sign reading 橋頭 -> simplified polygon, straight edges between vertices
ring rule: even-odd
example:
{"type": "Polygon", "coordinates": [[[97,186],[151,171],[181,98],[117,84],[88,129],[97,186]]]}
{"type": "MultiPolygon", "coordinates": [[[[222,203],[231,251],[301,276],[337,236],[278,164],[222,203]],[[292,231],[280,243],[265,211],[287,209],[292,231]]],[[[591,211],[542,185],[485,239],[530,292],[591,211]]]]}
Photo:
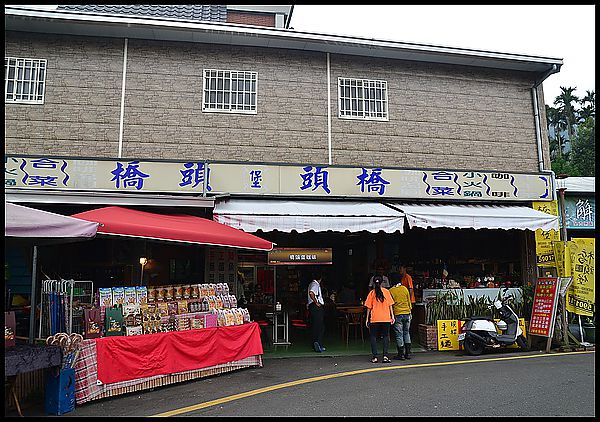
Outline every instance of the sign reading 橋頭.
{"type": "Polygon", "coordinates": [[[549,201],[554,199],[554,182],[550,174],[518,174],[498,172],[432,170],[414,170],[356,167],[274,165],[243,163],[137,161],[121,160],[95,160],[5,156],[5,188],[94,190],[99,191],[197,193],[207,194],[226,193],[260,195],[275,195],[430,199],[456,200],[533,201],[549,201]]]}

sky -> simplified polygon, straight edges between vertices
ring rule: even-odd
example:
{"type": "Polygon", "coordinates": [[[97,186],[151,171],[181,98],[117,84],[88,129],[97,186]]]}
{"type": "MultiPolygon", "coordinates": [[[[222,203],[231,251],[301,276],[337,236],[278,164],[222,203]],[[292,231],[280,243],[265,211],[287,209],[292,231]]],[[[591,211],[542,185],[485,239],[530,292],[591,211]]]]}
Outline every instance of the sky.
{"type": "MultiPolygon", "coordinates": [[[[294,5],[291,22],[291,27],[297,30],[330,34],[359,36],[377,39],[486,50],[497,52],[525,54],[563,59],[563,65],[559,73],[550,76],[542,83],[546,104],[551,104],[556,96],[561,93],[560,87],[576,87],[575,96],[584,97],[587,90],[595,90],[595,5],[589,5],[304,5],[294,5]]],[[[32,7],[55,8],[55,4],[32,7]]]]}
{"type": "Polygon", "coordinates": [[[586,95],[586,90],[595,91],[595,5],[589,5],[419,5],[294,5],[290,26],[297,30],[342,35],[352,35],[378,39],[485,50],[497,52],[526,54],[563,59],[563,65],[559,73],[549,76],[543,83],[545,102],[550,105],[561,91],[560,87],[577,87],[575,94],[581,98],[586,95]],[[565,29],[569,31],[569,35],[564,34],[565,29]]]}

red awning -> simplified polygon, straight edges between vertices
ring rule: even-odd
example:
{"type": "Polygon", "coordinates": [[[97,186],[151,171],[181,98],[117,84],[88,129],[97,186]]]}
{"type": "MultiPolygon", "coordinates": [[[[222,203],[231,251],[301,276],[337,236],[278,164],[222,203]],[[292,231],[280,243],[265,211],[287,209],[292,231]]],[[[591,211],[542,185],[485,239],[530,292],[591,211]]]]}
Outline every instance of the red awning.
{"type": "Polygon", "coordinates": [[[273,247],[273,243],[253,235],[211,220],[189,215],[168,215],[158,214],[112,206],[84,212],[72,215],[72,217],[99,223],[98,234],[118,235],[158,240],[186,242],[219,246],[270,251],[273,247]]]}

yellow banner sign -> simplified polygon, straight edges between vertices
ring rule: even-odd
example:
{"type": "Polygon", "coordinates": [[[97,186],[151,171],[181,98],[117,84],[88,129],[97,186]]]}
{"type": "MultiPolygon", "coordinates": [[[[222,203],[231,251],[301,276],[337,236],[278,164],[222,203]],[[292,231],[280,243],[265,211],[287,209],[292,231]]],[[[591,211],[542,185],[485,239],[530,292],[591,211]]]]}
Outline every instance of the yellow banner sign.
{"type": "Polygon", "coordinates": [[[561,241],[555,241],[551,243],[553,244],[554,254],[558,277],[571,277],[572,275],[570,253],[565,253],[568,247],[567,245],[569,242],[566,243],[561,241]]]}
{"type": "MultiPolygon", "coordinates": [[[[546,231],[538,228],[535,232],[536,250],[536,258],[537,266],[546,267],[551,267],[555,266],[555,259],[553,246],[552,242],[560,241],[560,232],[556,230],[550,230],[546,231]]],[[[533,202],[533,208],[538,211],[544,212],[558,217],[558,205],[556,199],[555,201],[543,202],[533,202]]]]}
{"type": "Polygon", "coordinates": [[[580,315],[589,316],[593,316],[595,305],[595,288],[594,284],[595,278],[595,238],[587,239],[573,239],[568,243],[568,247],[570,254],[572,270],[573,280],[571,285],[567,291],[566,305],[567,311],[580,315]]]}

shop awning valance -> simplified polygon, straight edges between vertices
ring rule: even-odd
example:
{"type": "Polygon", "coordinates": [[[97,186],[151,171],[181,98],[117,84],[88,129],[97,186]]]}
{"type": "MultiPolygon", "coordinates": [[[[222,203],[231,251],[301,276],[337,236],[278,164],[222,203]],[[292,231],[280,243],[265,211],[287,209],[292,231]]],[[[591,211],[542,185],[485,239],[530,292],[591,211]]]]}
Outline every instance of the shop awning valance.
{"type": "Polygon", "coordinates": [[[454,228],[493,229],[545,230],[559,230],[558,217],[538,211],[530,207],[513,205],[485,205],[463,204],[450,205],[442,204],[416,204],[388,203],[392,206],[402,211],[406,216],[410,227],[433,228],[443,227],[454,228]]]}
{"type": "Polygon", "coordinates": [[[114,206],[102,208],[75,214],[74,217],[102,224],[98,229],[99,234],[117,235],[158,240],[194,243],[218,246],[242,248],[268,251],[273,248],[273,243],[256,236],[204,218],[188,215],[169,215],[152,213],[114,206]]]}
{"type": "Polygon", "coordinates": [[[93,222],[53,213],[45,211],[5,202],[5,236],[13,238],[28,238],[33,240],[37,239],[41,240],[64,239],[92,238],[96,235],[98,224],[93,222]]]}
{"type": "Polygon", "coordinates": [[[213,213],[214,220],[232,227],[249,232],[262,231],[302,232],[313,231],[357,232],[361,231],[376,232],[381,231],[391,233],[398,231],[403,233],[404,218],[403,214],[382,204],[374,202],[311,200],[240,199],[230,199],[216,204],[213,213]]]}

